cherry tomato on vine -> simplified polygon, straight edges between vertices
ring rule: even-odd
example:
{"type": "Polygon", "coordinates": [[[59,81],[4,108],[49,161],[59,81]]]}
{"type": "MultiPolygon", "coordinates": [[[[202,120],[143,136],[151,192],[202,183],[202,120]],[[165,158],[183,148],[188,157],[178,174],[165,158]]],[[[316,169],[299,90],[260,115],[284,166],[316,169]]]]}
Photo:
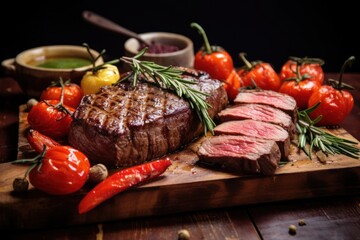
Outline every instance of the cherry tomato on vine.
{"type": "Polygon", "coordinates": [[[312,94],[319,89],[323,82],[324,74],[321,66],[324,62],[320,59],[310,58],[302,58],[290,57],[290,60],[285,63],[282,68],[280,74],[280,79],[283,81],[280,87],[279,92],[287,94],[291,96],[296,100],[297,106],[299,110],[303,110],[307,108],[309,99],[312,94]]]}
{"type": "Polygon", "coordinates": [[[281,86],[279,90],[280,93],[284,93],[289,95],[293,97],[295,100],[297,104],[298,110],[302,110],[306,109],[308,105],[308,101],[311,95],[320,88],[321,84],[315,81],[309,80],[302,80],[298,82],[294,80],[295,81],[287,81],[281,84],[281,86]]]}
{"type": "Polygon", "coordinates": [[[318,107],[314,111],[310,113],[310,118],[315,119],[320,116],[322,116],[319,122],[316,123],[317,126],[336,126],[340,124],[352,110],[354,105],[354,99],[350,92],[349,93],[346,89],[350,90],[355,88],[347,84],[343,83],[343,75],[345,68],[353,63],[356,57],[352,56],[346,60],[341,69],[339,80],[337,81],[330,79],[328,81],[330,85],[325,85],[321,86],[318,90],[313,93],[309,99],[308,104],[308,108],[312,107],[318,103],[320,103],[318,107]]]}
{"type": "Polygon", "coordinates": [[[317,58],[309,58],[305,57],[303,58],[293,57],[289,57],[289,59],[282,67],[279,74],[279,77],[282,83],[288,79],[297,78],[300,76],[304,76],[307,78],[311,78],[311,80],[316,81],[317,81],[321,84],[323,83],[324,79],[324,74],[322,66],[325,62],[321,59],[317,58]]]}
{"type": "Polygon", "coordinates": [[[48,149],[44,148],[44,151],[33,159],[24,159],[16,160],[12,163],[26,163],[31,164],[28,175],[30,183],[36,188],[51,195],[64,195],[73,193],[81,189],[89,178],[90,163],[86,155],[76,149],[69,146],[60,145],[58,146],[54,146],[48,149]]]}
{"type": "Polygon", "coordinates": [[[233,91],[237,91],[240,86],[240,79],[235,76],[235,78],[231,77],[231,81],[227,81],[230,74],[233,74],[234,68],[233,61],[231,55],[221,47],[219,46],[210,45],[206,34],[203,28],[199,24],[195,23],[191,23],[191,27],[196,28],[202,36],[204,40],[204,45],[201,49],[196,52],[194,60],[194,69],[201,70],[207,72],[211,78],[219,80],[225,82],[225,88],[227,91],[230,101],[232,101],[233,91]]]}
{"type": "Polygon", "coordinates": [[[260,61],[256,61],[250,62],[245,58],[246,54],[241,52],[239,55],[241,60],[246,64],[238,70],[238,74],[242,82],[243,86],[252,86],[254,81],[257,87],[265,90],[269,90],[278,91],[281,84],[280,79],[277,73],[270,64],[260,61]]]}
{"type": "Polygon", "coordinates": [[[54,83],[42,91],[41,95],[40,96],[40,100],[60,100],[62,95],[62,90],[63,92],[63,102],[64,104],[73,108],[77,108],[84,94],[83,95],[83,91],[81,88],[78,84],[72,83],[68,79],[64,84],[62,79],[60,78],[59,82],[55,83],[54,83]]]}
{"type": "Polygon", "coordinates": [[[32,128],[47,136],[56,140],[61,139],[67,136],[69,131],[72,120],[72,115],[76,109],[64,105],[58,100],[45,100],[39,102],[34,106],[30,110],[27,117],[27,121],[32,128]]]}

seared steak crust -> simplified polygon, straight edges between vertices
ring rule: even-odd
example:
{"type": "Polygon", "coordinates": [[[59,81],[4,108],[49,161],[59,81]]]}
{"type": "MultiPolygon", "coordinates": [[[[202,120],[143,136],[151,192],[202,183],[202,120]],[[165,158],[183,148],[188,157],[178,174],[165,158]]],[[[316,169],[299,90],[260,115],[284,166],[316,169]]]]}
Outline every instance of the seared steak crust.
{"type": "MultiPolygon", "coordinates": [[[[162,89],[139,78],[137,85],[133,86],[131,81],[126,81],[114,86],[103,87],[99,93],[85,96],[74,114],[74,118],[69,135],[69,144],[86,154],[93,163],[102,163],[108,166],[132,166],[164,155],[178,149],[203,133],[204,129],[198,118],[196,113],[190,106],[188,101],[179,97],[171,91],[162,89]]],[[[209,94],[207,101],[212,107],[208,111],[212,118],[227,105],[228,101],[225,89],[220,81],[211,79],[207,73],[188,69],[183,69],[187,71],[183,74],[185,78],[196,82],[193,87],[209,94]]]]}

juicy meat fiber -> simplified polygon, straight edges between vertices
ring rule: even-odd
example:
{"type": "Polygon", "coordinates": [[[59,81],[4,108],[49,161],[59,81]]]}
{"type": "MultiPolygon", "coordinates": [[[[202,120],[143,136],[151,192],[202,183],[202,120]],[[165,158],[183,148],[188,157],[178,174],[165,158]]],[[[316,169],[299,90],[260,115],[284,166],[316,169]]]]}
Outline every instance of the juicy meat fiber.
{"type": "Polygon", "coordinates": [[[265,104],[282,110],[291,116],[294,122],[296,121],[297,117],[297,112],[296,114],[297,107],[296,102],[294,98],[286,94],[270,90],[250,90],[246,91],[240,92],[234,100],[234,104],[246,103],[250,103],[265,104]]]}
{"type": "MultiPolygon", "coordinates": [[[[99,93],[85,96],[74,114],[74,118],[68,138],[70,145],[80,150],[87,155],[93,163],[102,163],[108,166],[130,166],[154,159],[179,149],[183,145],[187,144],[195,138],[204,133],[204,129],[196,113],[190,106],[188,101],[179,97],[174,93],[138,79],[138,84],[134,87],[130,81],[126,81],[114,86],[103,87],[99,93]]],[[[206,100],[213,107],[208,109],[209,114],[213,119],[228,103],[226,92],[221,82],[217,80],[210,79],[209,75],[204,72],[184,68],[183,78],[196,82],[193,87],[209,94],[206,100]]]]}
{"type": "Polygon", "coordinates": [[[274,140],[278,145],[281,152],[282,158],[286,159],[289,154],[290,150],[290,136],[288,132],[283,128],[277,125],[270,123],[248,119],[246,120],[230,121],[222,123],[214,128],[215,135],[227,134],[228,135],[241,135],[259,138],[274,140]]]}
{"type": "Polygon", "coordinates": [[[294,123],[289,115],[282,111],[276,108],[272,107],[268,105],[257,104],[253,104],[249,103],[250,104],[237,104],[227,108],[221,111],[218,115],[221,122],[236,120],[252,119],[254,120],[266,122],[276,124],[282,127],[288,131],[291,136],[296,130],[294,123]]]}
{"type": "Polygon", "coordinates": [[[201,161],[214,165],[219,165],[226,169],[233,171],[237,171],[241,173],[262,173],[269,176],[273,175],[278,166],[281,157],[279,148],[275,141],[244,136],[236,135],[219,135],[210,137],[209,137],[203,141],[198,151],[199,156],[201,161]]]}

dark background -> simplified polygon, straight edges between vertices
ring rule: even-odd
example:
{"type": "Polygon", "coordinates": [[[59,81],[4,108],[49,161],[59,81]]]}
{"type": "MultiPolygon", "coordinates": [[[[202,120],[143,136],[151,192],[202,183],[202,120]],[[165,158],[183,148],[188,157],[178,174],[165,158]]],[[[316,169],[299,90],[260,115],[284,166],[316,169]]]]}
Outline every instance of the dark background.
{"type": "Polygon", "coordinates": [[[64,44],[71,44],[80,45],[85,42],[98,51],[106,49],[106,60],[121,57],[124,52],[123,45],[127,38],[123,36],[98,28],[82,19],[82,10],[90,10],[103,16],[135,32],[162,31],[184,34],[193,40],[195,52],[201,47],[203,40],[196,30],[190,27],[190,22],[197,22],[204,28],[211,44],[221,45],[232,55],[236,67],[243,66],[238,57],[238,52],[246,52],[249,61],[260,60],[271,63],[277,72],[289,56],[322,58],[326,62],[323,67],[325,72],[339,72],[341,66],[346,59],[352,55],[356,58],[355,63],[346,72],[360,72],[360,57],[359,16],[355,6],[349,1],[306,1],[216,0],[205,1],[201,0],[167,1],[152,0],[144,1],[111,1],[107,0],[97,1],[49,1],[40,4],[35,1],[28,1],[24,3],[17,1],[7,2],[8,7],[1,7],[1,35],[0,56],[1,60],[14,57],[23,50],[43,45],[64,44]]]}

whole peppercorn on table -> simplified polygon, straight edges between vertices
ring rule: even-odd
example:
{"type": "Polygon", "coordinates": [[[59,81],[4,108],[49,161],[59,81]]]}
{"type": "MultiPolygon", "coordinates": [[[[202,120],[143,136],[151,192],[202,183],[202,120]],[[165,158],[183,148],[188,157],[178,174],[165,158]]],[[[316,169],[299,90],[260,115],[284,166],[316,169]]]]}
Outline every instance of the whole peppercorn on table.
{"type": "MultiPolygon", "coordinates": [[[[0,225],[4,236],[11,236],[11,239],[92,239],[178,239],[180,233],[187,232],[191,239],[288,239],[295,237],[302,239],[357,239],[360,231],[360,197],[359,193],[360,187],[358,185],[354,194],[349,193],[345,195],[341,194],[343,189],[339,189],[339,193],[332,196],[241,205],[230,207],[224,207],[219,204],[218,208],[161,215],[131,218],[105,222],[101,222],[72,226],[62,226],[42,227],[34,229],[18,228],[10,228],[0,225]]],[[[4,163],[14,160],[17,156],[19,118],[19,106],[26,102],[27,98],[17,84],[12,78],[5,77],[0,79],[0,98],[2,102],[0,109],[0,161],[4,163]]],[[[355,106],[350,114],[341,125],[346,131],[359,140],[360,136],[359,118],[360,112],[360,74],[344,74],[346,81],[358,90],[353,91],[355,106]]],[[[359,181],[359,175],[350,174],[343,179],[350,187],[354,181],[359,181]]],[[[34,220],[38,217],[31,209],[23,209],[20,200],[18,208],[33,215],[34,220]]],[[[5,220],[11,222],[16,222],[17,216],[11,216],[5,220]]],[[[327,77],[336,78],[337,74],[327,73],[327,77]]],[[[290,181],[287,188],[293,189],[290,181]]],[[[318,178],[319,187],[323,184],[318,178]]],[[[65,222],[71,219],[61,219],[65,222]]],[[[27,196],[31,197],[32,193],[27,196]]]]}

